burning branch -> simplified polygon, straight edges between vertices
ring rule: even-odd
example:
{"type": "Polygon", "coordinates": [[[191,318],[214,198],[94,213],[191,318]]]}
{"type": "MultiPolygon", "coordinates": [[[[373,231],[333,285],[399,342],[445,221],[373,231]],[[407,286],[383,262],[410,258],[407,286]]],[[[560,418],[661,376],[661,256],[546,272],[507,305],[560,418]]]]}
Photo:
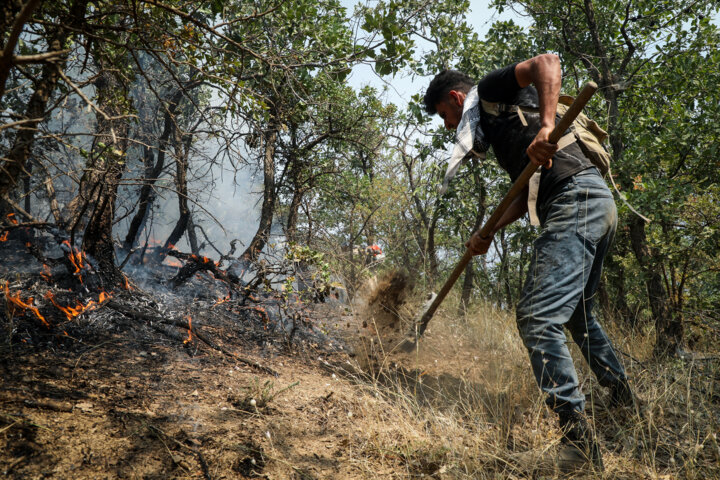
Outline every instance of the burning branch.
{"type": "Polygon", "coordinates": [[[214,277],[225,282],[232,287],[242,285],[238,277],[219,268],[217,263],[207,257],[184,253],[173,250],[169,250],[168,255],[185,261],[186,263],[172,280],[174,286],[177,287],[189,280],[194,274],[200,271],[207,271],[213,274],[214,277]]]}
{"type": "Polygon", "coordinates": [[[84,305],[78,300],[75,307],[64,307],[56,302],[55,296],[50,292],[46,292],[45,298],[49,300],[60,310],[66,315],[68,321],[70,321],[82,314],[82,313],[96,309],[101,304],[111,298],[111,295],[105,292],[101,292],[96,303],[92,298],[84,305]]]}
{"type": "Polygon", "coordinates": [[[10,294],[8,283],[4,283],[4,289],[8,310],[11,318],[15,313],[18,308],[22,312],[29,310],[35,314],[48,329],[52,328],[49,322],[42,316],[37,308],[33,304],[34,299],[30,297],[27,302],[23,302],[18,291],[14,296],[10,294]]]}

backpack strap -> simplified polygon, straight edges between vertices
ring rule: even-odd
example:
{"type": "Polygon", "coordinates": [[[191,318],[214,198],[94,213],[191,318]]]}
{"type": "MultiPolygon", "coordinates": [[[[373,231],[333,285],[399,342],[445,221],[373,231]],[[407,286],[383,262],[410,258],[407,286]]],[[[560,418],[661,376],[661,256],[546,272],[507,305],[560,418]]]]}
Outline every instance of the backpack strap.
{"type": "MultiPolygon", "coordinates": [[[[504,104],[497,102],[490,102],[480,99],[484,111],[489,114],[494,116],[498,116],[502,113],[517,113],[522,126],[527,127],[528,123],[526,118],[523,112],[534,113],[540,113],[538,108],[504,104]]],[[[572,131],[560,138],[558,142],[558,149],[559,151],[578,140],[572,131]]]]}
{"type": "MultiPolygon", "coordinates": [[[[517,113],[522,126],[527,127],[528,123],[526,118],[523,112],[534,113],[540,113],[538,108],[504,104],[496,102],[490,102],[480,99],[483,111],[492,116],[498,116],[502,113],[517,113]]],[[[529,182],[528,203],[528,211],[531,225],[536,226],[540,224],[536,209],[538,195],[541,175],[541,171],[539,169],[531,178],[529,182]]],[[[558,151],[577,141],[577,138],[571,126],[571,132],[560,138],[558,142],[558,151]]]]}

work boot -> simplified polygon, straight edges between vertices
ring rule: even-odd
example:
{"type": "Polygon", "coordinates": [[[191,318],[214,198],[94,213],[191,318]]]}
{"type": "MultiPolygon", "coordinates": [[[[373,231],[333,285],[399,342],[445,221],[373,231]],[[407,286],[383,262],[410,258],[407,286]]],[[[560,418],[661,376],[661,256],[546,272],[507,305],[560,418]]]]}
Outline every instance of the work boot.
{"type": "Polygon", "coordinates": [[[644,419],[646,412],[646,407],[638,398],[634,393],[627,380],[621,380],[610,386],[610,394],[609,403],[611,408],[616,409],[626,409],[644,419]]]}
{"type": "Polygon", "coordinates": [[[582,413],[574,411],[559,412],[560,426],[563,432],[562,444],[558,452],[558,467],[563,474],[572,473],[581,470],[591,470],[602,472],[604,468],[600,449],[594,434],[585,417],[582,413]]]}

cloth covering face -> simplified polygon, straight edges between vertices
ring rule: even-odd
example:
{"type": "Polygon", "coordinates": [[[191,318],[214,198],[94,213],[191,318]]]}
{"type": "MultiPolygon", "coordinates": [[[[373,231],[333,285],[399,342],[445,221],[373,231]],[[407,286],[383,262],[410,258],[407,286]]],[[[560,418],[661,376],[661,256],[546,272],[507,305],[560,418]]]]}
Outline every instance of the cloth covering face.
{"type": "Polygon", "coordinates": [[[466,97],[463,107],[463,111],[460,122],[456,131],[456,139],[443,182],[440,191],[441,196],[446,192],[450,181],[454,178],[460,168],[473,156],[484,159],[489,148],[489,144],[485,142],[480,119],[481,112],[480,112],[478,88],[476,86],[471,88],[466,97]]]}

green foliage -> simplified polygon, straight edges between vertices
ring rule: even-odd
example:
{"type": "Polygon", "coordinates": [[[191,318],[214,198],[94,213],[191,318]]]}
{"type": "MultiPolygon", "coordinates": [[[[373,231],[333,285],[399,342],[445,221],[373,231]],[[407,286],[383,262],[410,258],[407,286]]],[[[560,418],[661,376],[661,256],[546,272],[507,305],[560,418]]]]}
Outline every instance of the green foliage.
{"type": "MultiPolygon", "coordinates": [[[[273,154],[274,225],[282,226],[289,243],[286,261],[313,270],[311,281],[325,291],[337,277],[354,286],[381,268],[403,267],[423,283],[437,283],[463,252],[464,242],[509,188],[509,180],[492,159],[463,168],[445,196],[436,193],[454,137],[426,116],[420,102],[429,77],[444,68],[459,68],[477,79],[493,69],[549,51],[562,57],[565,92],[573,93],[590,78],[602,86],[587,111],[610,131],[614,179],[628,203],[652,219],[638,241],[634,212],[619,200],[620,226],[614,251],[606,266],[606,307],[641,320],[656,316],[647,287],[656,272],[673,315],[693,324],[708,324],[720,308],[720,194],[718,154],[720,103],[720,32],[710,20],[719,8],[713,1],[618,2],[547,0],[494,0],[494,9],[524,13],[531,25],[524,27],[512,20],[497,21],[481,39],[467,19],[468,0],[417,1],[381,0],[346,11],[339,0],[255,1],[212,0],[190,3],[171,0],[162,3],[93,1],[85,22],[63,42],[71,52],[64,72],[75,85],[61,80],[51,95],[49,115],[33,153],[38,165],[29,190],[44,191],[44,168],[57,182],[61,203],[78,197],[78,179],[101,163],[115,163],[125,171],[127,201],[118,201],[119,217],[133,213],[136,180],[144,181],[151,165],[146,150],[171,156],[153,187],[165,191],[173,185],[175,161],[183,147],[210,140],[220,146],[211,153],[195,149],[189,157],[189,172],[205,180],[206,190],[187,194],[199,203],[197,225],[209,220],[200,200],[212,193],[211,165],[230,170],[262,163],[265,152],[273,154]],[[395,106],[374,88],[353,89],[347,79],[356,66],[370,64],[380,76],[412,75],[419,79],[410,105],[395,106]],[[76,93],[75,86],[97,105],[112,107],[113,125],[123,125],[129,147],[120,150],[99,130],[103,117],[76,93]],[[383,266],[367,265],[361,251],[367,244],[379,244],[388,258],[383,266]],[[178,137],[159,141],[170,109],[178,137]],[[119,83],[110,89],[93,83],[103,70],[119,83]],[[177,105],[170,97],[181,92],[177,105]]],[[[509,308],[517,300],[535,230],[521,220],[500,233],[489,255],[476,261],[475,293],[509,308]]],[[[44,2],[26,25],[15,55],[45,54],[55,29],[70,15],[68,2],[44,2]]],[[[3,99],[5,123],[19,119],[33,92],[33,82],[43,74],[43,63],[31,63],[12,69],[3,99]]],[[[3,158],[19,129],[0,129],[3,158]]],[[[293,294],[297,277],[289,276],[284,292],[293,294]]],[[[47,206],[33,207],[41,218],[47,215],[47,206]]]]}

